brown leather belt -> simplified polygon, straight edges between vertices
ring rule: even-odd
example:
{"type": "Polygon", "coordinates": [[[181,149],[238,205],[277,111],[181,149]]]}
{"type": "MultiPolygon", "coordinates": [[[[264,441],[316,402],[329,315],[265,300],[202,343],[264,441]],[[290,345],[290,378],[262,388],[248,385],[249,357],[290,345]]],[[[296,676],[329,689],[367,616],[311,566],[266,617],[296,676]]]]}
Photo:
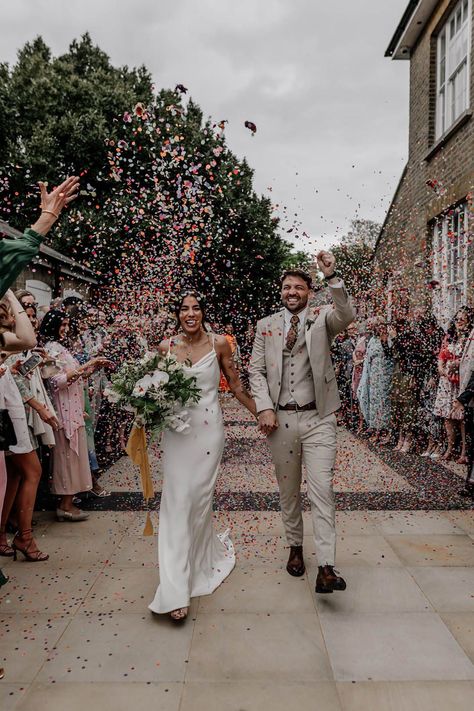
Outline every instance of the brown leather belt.
{"type": "Polygon", "coordinates": [[[316,402],[314,401],[301,406],[296,403],[289,403],[286,405],[278,405],[278,410],[289,411],[305,411],[316,410],[316,402]]]}

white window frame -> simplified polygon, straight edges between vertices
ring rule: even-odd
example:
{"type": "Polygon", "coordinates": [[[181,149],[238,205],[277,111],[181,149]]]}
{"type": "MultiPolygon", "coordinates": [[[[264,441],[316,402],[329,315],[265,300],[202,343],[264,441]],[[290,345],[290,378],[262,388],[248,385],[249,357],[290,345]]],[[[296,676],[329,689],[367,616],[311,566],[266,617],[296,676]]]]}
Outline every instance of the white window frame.
{"type": "Polygon", "coordinates": [[[47,283],[40,280],[32,279],[27,279],[25,285],[25,289],[33,294],[37,301],[38,306],[49,306],[52,298],[52,291],[51,287],[47,283]]]}
{"type": "Polygon", "coordinates": [[[449,322],[459,308],[467,303],[468,281],[468,269],[470,238],[470,229],[472,218],[469,209],[469,205],[466,201],[449,209],[435,221],[433,228],[433,279],[438,283],[433,292],[433,307],[434,313],[440,324],[446,327],[449,322]]]}
{"type": "Polygon", "coordinates": [[[472,13],[472,0],[459,0],[438,35],[437,42],[436,73],[437,83],[436,124],[436,140],[446,133],[464,111],[470,107],[470,68],[472,13]]]}

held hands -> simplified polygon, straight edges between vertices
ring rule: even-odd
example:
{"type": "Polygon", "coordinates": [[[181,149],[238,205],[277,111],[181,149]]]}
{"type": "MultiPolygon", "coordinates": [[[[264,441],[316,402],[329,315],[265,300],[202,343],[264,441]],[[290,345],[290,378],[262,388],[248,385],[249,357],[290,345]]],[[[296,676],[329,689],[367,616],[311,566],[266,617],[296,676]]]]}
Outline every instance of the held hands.
{"type": "Polygon", "coordinates": [[[266,436],[271,435],[278,427],[278,421],[275,412],[272,410],[264,410],[258,414],[258,427],[260,432],[266,436]]]}
{"type": "Polygon", "coordinates": [[[327,277],[334,273],[336,261],[334,255],[331,253],[320,249],[316,256],[318,268],[322,272],[325,277],[327,277]]]}

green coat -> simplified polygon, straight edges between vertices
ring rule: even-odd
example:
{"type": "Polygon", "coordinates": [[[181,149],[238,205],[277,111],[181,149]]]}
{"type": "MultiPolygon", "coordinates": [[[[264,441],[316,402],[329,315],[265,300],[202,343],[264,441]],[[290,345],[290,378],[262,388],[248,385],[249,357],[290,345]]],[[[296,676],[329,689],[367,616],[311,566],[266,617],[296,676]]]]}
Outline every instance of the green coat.
{"type": "Polygon", "coordinates": [[[2,298],[6,292],[14,282],[17,277],[33,258],[38,254],[40,245],[44,238],[44,236],[29,228],[23,234],[20,238],[14,240],[0,238],[0,298],[2,298]]]}

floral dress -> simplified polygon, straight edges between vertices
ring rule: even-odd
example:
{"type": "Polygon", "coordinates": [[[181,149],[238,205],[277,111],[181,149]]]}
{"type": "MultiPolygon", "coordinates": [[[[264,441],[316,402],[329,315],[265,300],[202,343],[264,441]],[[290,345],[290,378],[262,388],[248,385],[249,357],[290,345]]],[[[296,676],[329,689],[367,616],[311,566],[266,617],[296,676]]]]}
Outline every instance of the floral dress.
{"type": "MultiPolygon", "coordinates": [[[[464,414],[462,411],[454,417],[452,413],[452,409],[455,401],[459,393],[459,367],[448,375],[441,374],[440,376],[435,403],[433,409],[434,414],[445,419],[456,419],[460,420],[464,419],[464,414]]],[[[464,349],[466,338],[462,336],[459,340],[450,342],[446,337],[444,340],[439,355],[439,359],[445,366],[451,361],[455,360],[459,361],[462,355],[464,349]]]]}

